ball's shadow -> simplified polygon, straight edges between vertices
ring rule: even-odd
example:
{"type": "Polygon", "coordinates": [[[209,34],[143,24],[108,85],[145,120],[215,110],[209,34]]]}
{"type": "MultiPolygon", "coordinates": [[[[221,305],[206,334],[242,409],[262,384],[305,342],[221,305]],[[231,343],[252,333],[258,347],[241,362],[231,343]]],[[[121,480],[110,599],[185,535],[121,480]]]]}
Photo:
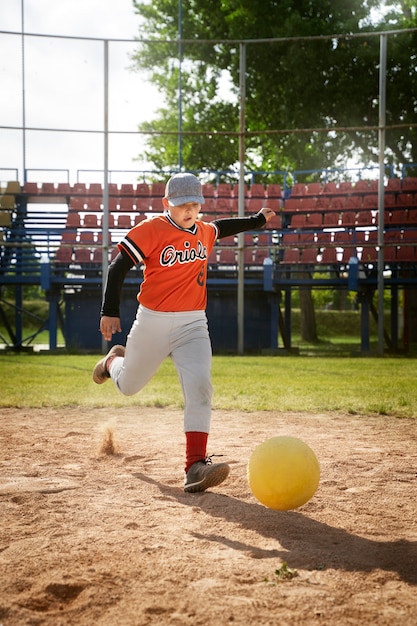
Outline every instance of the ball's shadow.
{"type": "Polygon", "coordinates": [[[165,498],[174,500],[185,506],[197,506],[207,514],[255,532],[264,537],[276,540],[280,544],[275,550],[264,550],[254,545],[233,539],[233,528],[223,527],[224,534],[192,533],[198,538],[219,543],[231,548],[245,552],[256,558],[282,558],[292,566],[309,570],[320,569],[335,569],[370,572],[375,569],[396,572],[406,583],[417,584],[417,542],[402,540],[385,542],[368,539],[318,521],[296,511],[274,511],[256,503],[250,503],[228,496],[208,491],[201,494],[187,494],[175,487],[165,485],[141,473],[134,473],[135,477],[158,488],[165,498]]]}

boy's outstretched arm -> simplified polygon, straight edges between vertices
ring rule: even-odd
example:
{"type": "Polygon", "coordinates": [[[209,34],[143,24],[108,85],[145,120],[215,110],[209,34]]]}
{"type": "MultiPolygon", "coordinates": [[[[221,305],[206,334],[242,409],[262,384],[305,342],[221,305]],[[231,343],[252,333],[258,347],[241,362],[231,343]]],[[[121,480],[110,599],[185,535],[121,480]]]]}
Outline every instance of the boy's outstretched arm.
{"type": "Polygon", "coordinates": [[[261,228],[276,214],[273,210],[267,207],[263,207],[257,214],[246,217],[237,217],[216,219],[213,223],[217,226],[219,233],[219,239],[229,236],[235,235],[241,232],[252,230],[256,230],[261,228]]]}

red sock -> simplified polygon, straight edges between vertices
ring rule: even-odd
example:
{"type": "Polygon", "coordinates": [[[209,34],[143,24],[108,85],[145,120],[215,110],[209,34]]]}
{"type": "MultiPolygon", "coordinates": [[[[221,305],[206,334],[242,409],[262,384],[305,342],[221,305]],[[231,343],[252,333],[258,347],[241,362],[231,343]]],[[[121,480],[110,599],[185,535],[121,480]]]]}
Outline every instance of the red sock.
{"type": "Polygon", "coordinates": [[[208,437],[208,433],[202,432],[190,431],[185,433],[186,437],[186,462],[185,471],[187,472],[194,463],[198,461],[206,459],[206,452],[208,437]]]}

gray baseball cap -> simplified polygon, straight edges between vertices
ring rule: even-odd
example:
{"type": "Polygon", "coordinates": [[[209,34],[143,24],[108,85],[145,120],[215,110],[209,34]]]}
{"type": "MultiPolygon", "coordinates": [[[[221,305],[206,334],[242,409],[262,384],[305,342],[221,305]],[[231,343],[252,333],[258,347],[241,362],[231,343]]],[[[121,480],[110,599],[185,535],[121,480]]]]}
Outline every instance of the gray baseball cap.
{"type": "Polygon", "coordinates": [[[190,173],[178,173],[171,177],[166,184],[165,193],[165,197],[172,206],[178,206],[186,203],[193,202],[204,204],[205,202],[202,192],[202,187],[200,182],[196,176],[190,173]]]}

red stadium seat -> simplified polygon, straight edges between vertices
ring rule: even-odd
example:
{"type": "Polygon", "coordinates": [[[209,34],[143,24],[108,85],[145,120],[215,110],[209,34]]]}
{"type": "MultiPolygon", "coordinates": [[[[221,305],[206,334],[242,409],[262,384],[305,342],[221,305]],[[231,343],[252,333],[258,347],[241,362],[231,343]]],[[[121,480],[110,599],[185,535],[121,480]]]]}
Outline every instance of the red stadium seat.
{"type": "Polygon", "coordinates": [[[108,201],[108,207],[109,211],[117,211],[119,206],[120,200],[118,197],[113,196],[109,196],[108,201]]]}
{"type": "Polygon", "coordinates": [[[268,198],[276,198],[281,199],[282,197],[282,189],[280,185],[275,183],[272,183],[267,185],[266,190],[266,194],[268,198]]]}
{"type": "Polygon", "coordinates": [[[83,211],[85,208],[85,203],[86,205],[85,198],[83,197],[71,197],[70,200],[69,208],[70,210],[79,211],[83,211]]]}
{"type": "Polygon", "coordinates": [[[255,265],[263,265],[263,263],[265,259],[270,257],[269,251],[268,248],[256,248],[254,252],[254,256],[253,260],[255,265]]]}
{"type": "Polygon", "coordinates": [[[91,231],[80,231],[79,236],[79,242],[83,244],[89,245],[94,244],[94,233],[91,231]]]}
{"type": "Polygon", "coordinates": [[[250,185],[249,190],[249,196],[252,198],[262,198],[262,200],[265,196],[265,188],[263,184],[259,183],[254,183],[250,185]]]}
{"type": "Polygon", "coordinates": [[[416,246],[410,245],[401,245],[397,250],[397,260],[400,262],[407,262],[414,263],[416,260],[416,246]]]}
{"type": "MultiPolygon", "coordinates": [[[[102,245],[103,241],[103,235],[102,231],[99,231],[97,234],[97,240],[95,244],[96,245],[102,245]]],[[[112,241],[110,232],[108,235],[108,244],[111,245],[112,241]]]]}
{"type": "Polygon", "coordinates": [[[396,205],[396,195],[390,192],[385,192],[384,195],[384,203],[385,207],[391,207],[396,205]]]}
{"type": "Polygon", "coordinates": [[[401,206],[406,208],[409,207],[413,206],[413,195],[410,193],[399,193],[397,197],[397,203],[396,201],[397,206],[401,206]]]}
{"type": "Polygon", "coordinates": [[[135,196],[138,197],[148,197],[150,194],[150,188],[148,184],[146,183],[138,183],[135,190],[135,196]]]}
{"type": "Polygon", "coordinates": [[[393,209],[390,215],[389,223],[391,224],[400,225],[406,224],[408,220],[408,213],[406,209],[393,209]]]}
{"type": "Polygon", "coordinates": [[[23,193],[25,194],[32,195],[37,195],[39,192],[38,183],[34,182],[26,182],[24,185],[23,189],[23,193]]]}
{"type": "Polygon", "coordinates": [[[417,244],[417,229],[405,229],[403,232],[402,236],[402,240],[408,242],[408,243],[412,242],[417,244]]]}
{"type": "Polygon", "coordinates": [[[316,264],[317,262],[317,255],[318,251],[316,247],[309,247],[311,248],[306,248],[302,250],[301,257],[302,263],[305,264],[316,264]]]}
{"type": "Polygon", "coordinates": [[[345,206],[346,209],[361,209],[363,205],[363,197],[359,195],[350,195],[352,196],[347,196],[345,206]]]}
{"type": "Polygon", "coordinates": [[[233,249],[223,248],[219,248],[220,252],[219,263],[223,265],[235,265],[236,263],[236,251],[233,249]]]}
{"type": "Polygon", "coordinates": [[[357,219],[357,224],[360,226],[372,226],[373,224],[373,216],[371,210],[363,210],[358,212],[357,219]]]}
{"type": "Polygon", "coordinates": [[[79,212],[69,211],[67,215],[66,227],[73,228],[78,228],[80,225],[80,216],[79,212]]]}
{"type": "Polygon", "coordinates": [[[385,232],[384,239],[384,243],[400,243],[402,238],[401,234],[401,230],[397,228],[393,228],[395,229],[390,229],[385,232]]]}
{"type": "Polygon", "coordinates": [[[400,191],[401,189],[401,179],[397,178],[389,178],[387,182],[385,189],[391,191],[400,191]]]}
{"type": "Polygon", "coordinates": [[[344,231],[338,231],[334,233],[334,241],[335,245],[342,247],[353,244],[353,236],[351,232],[347,230],[342,230],[344,231]]]}
{"type": "Polygon", "coordinates": [[[121,197],[120,200],[119,209],[120,211],[133,212],[134,210],[134,205],[135,201],[133,197],[121,197]]]}
{"type": "Polygon", "coordinates": [[[75,230],[66,230],[62,232],[61,239],[61,243],[70,244],[72,244],[76,242],[76,236],[77,234],[75,230]]]}
{"type": "Polygon", "coordinates": [[[216,210],[217,214],[230,215],[231,215],[232,211],[232,203],[230,198],[222,197],[217,199],[216,206],[216,210]]]}
{"type": "MultiPolygon", "coordinates": [[[[145,198],[136,198],[136,210],[145,213],[150,211],[151,209],[151,197],[147,198],[143,197],[145,198]]],[[[156,201],[160,204],[158,204],[158,209],[160,206],[162,210],[162,207],[161,200],[159,199],[156,201]]]]}
{"type": "Polygon", "coordinates": [[[282,205],[282,201],[277,198],[266,198],[264,202],[264,206],[265,206],[272,209],[273,211],[278,212],[281,210],[282,205]]]}
{"type": "Polygon", "coordinates": [[[84,264],[90,264],[91,260],[91,250],[88,248],[76,248],[74,251],[74,261],[75,263],[84,264]]]}
{"type": "Polygon", "coordinates": [[[294,232],[287,233],[287,232],[283,235],[282,242],[283,246],[293,246],[297,247],[299,243],[299,234],[294,232]]]}
{"type": "Polygon", "coordinates": [[[268,221],[264,227],[265,229],[270,230],[281,230],[282,226],[282,219],[281,215],[277,214],[279,215],[275,215],[272,219],[268,221]]]}
{"type": "Polygon", "coordinates": [[[125,184],[121,184],[120,191],[120,196],[134,196],[135,193],[133,184],[129,183],[123,183],[125,184]]]}
{"type": "Polygon", "coordinates": [[[392,263],[397,261],[397,247],[394,245],[385,245],[384,250],[384,262],[387,262],[392,263]]]}
{"type": "Polygon", "coordinates": [[[76,183],[73,185],[72,192],[74,194],[81,195],[79,194],[85,195],[87,194],[87,190],[86,185],[85,183],[76,183]]]}
{"type": "Polygon", "coordinates": [[[245,248],[244,251],[244,264],[247,266],[249,266],[253,264],[254,260],[254,252],[253,248],[245,248]]]}
{"type": "Polygon", "coordinates": [[[417,177],[405,177],[402,181],[402,189],[407,192],[411,191],[412,192],[417,192],[417,177]]]}
{"type": "Polygon", "coordinates": [[[95,248],[92,250],[91,257],[91,263],[97,265],[101,265],[102,263],[102,254],[103,256],[102,248],[95,248]]]}
{"type": "Polygon", "coordinates": [[[295,198],[289,198],[285,200],[284,205],[284,211],[289,212],[294,212],[298,211],[300,206],[300,202],[299,199],[295,198]]]}
{"type": "Polygon", "coordinates": [[[337,185],[336,182],[327,182],[323,185],[322,194],[325,195],[334,195],[338,193],[337,185]]]}
{"type": "Polygon", "coordinates": [[[298,241],[300,246],[306,246],[304,247],[312,246],[314,243],[314,233],[306,232],[304,232],[299,234],[298,241]]]}
{"type": "Polygon", "coordinates": [[[323,209],[328,210],[330,206],[330,197],[321,195],[316,198],[316,204],[315,206],[316,210],[321,209],[323,209]]]}
{"type": "Polygon", "coordinates": [[[57,189],[54,183],[47,183],[45,182],[41,184],[41,188],[40,193],[46,195],[48,195],[55,194],[57,189]]]}
{"type": "Polygon", "coordinates": [[[352,182],[348,181],[343,181],[338,184],[337,189],[337,193],[346,194],[344,195],[349,194],[353,191],[353,187],[352,182]]]}
{"type": "MultiPolygon", "coordinates": [[[[111,229],[115,228],[115,213],[109,213],[108,216],[108,228],[111,229]]],[[[101,225],[103,226],[103,218],[102,221],[101,225]]]]}
{"type": "Polygon", "coordinates": [[[147,219],[145,214],[135,214],[133,219],[134,225],[136,225],[143,221],[147,219]]]}
{"type": "Polygon", "coordinates": [[[300,198],[299,201],[299,209],[300,211],[304,211],[308,213],[312,211],[315,211],[316,207],[316,198],[312,196],[313,197],[308,197],[300,198]]]}
{"type": "Polygon", "coordinates": [[[235,237],[233,236],[229,236],[219,239],[218,244],[220,246],[234,246],[235,244],[235,237]]]}
{"type": "Polygon", "coordinates": [[[150,191],[150,195],[155,198],[163,198],[165,194],[165,183],[159,182],[157,183],[152,183],[150,191]]]}
{"type": "Polygon", "coordinates": [[[330,247],[323,249],[321,255],[321,263],[324,264],[335,264],[338,262],[337,257],[337,253],[336,248],[330,247]]]}
{"type": "Polygon", "coordinates": [[[315,196],[319,195],[322,191],[322,187],[321,183],[317,182],[313,182],[315,183],[310,183],[307,185],[306,192],[307,195],[311,195],[315,196]]]}
{"type": "Polygon", "coordinates": [[[113,196],[117,196],[121,195],[119,193],[118,185],[115,183],[108,183],[108,191],[109,195],[113,196]]]}
{"type": "Polygon", "coordinates": [[[131,226],[131,219],[130,215],[122,214],[123,215],[118,215],[117,226],[119,228],[130,230],[131,226]]]}
{"type": "Polygon", "coordinates": [[[377,209],[378,207],[378,195],[376,194],[369,194],[364,196],[363,203],[363,207],[369,209],[377,209]]]}
{"type": "Polygon", "coordinates": [[[150,210],[157,213],[159,213],[163,212],[163,209],[162,196],[150,196],[150,209],[148,207],[148,211],[150,210]]]}
{"type": "Polygon", "coordinates": [[[361,257],[361,261],[364,263],[369,263],[374,264],[377,262],[378,258],[378,253],[377,249],[373,246],[367,246],[363,248],[361,257]]]}
{"type": "Polygon", "coordinates": [[[93,197],[87,197],[87,210],[92,211],[101,211],[102,209],[102,201],[101,197],[95,196],[91,196],[93,197]]]}
{"type": "Polygon", "coordinates": [[[339,219],[339,214],[335,211],[331,211],[324,213],[323,224],[324,227],[329,226],[334,226],[338,225],[339,219]]]}
{"type": "Polygon", "coordinates": [[[310,213],[308,217],[307,224],[308,228],[321,228],[323,224],[323,221],[322,214],[317,212],[315,213],[310,213]]]}
{"type": "Polygon", "coordinates": [[[408,224],[413,225],[417,225],[417,209],[410,209],[408,212],[407,216],[407,220],[408,224]]]}
{"type": "Polygon", "coordinates": [[[57,186],[57,193],[61,195],[61,194],[66,195],[70,195],[71,191],[71,187],[70,187],[69,183],[58,183],[57,186]]]}
{"type": "Polygon", "coordinates": [[[291,216],[291,228],[302,228],[307,227],[307,215],[303,213],[297,213],[291,216]]]}
{"type": "Polygon", "coordinates": [[[291,191],[291,197],[295,197],[304,196],[306,193],[306,185],[303,183],[295,183],[292,188],[291,191]]]}
{"type": "Polygon", "coordinates": [[[346,207],[347,201],[347,197],[342,195],[340,197],[336,196],[332,197],[331,201],[330,208],[333,211],[341,211],[346,207]]]}
{"type": "Polygon", "coordinates": [[[356,215],[355,211],[344,211],[342,214],[341,224],[345,226],[354,226],[356,222],[356,215]]]}
{"type": "Polygon", "coordinates": [[[366,180],[359,180],[354,184],[354,189],[355,193],[369,193],[370,189],[370,181],[366,180]]]}
{"type": "Polygon", "coordinates": [[[97,214],[93,213],[95,214],[85,214],[84,217],[83,226],[86,228],[98,228],[98,223],[97,214]]]}
{"type": "Polygon", "coordinates": [[[219,183],[216,189],[216,196],[219,198],[223,197],[230,198],[233,194],[233,189],[231,184],[227,183],[219,183]]]}
{"type": "Polygon", "coordinates": [[[259,211],[265,206],[266,206],[266,201],[265,199],[257,198],[249,198],[251,199],[247,200],[247,205],[246,209],[248,213],[255,213],[259,211]]]}
{"type": "Polygon", "coordinates": [[[101,197],[103,194],[103,189],[101,183],[90,183],[89,187],[88,188],[88,193],[91,195],[97,195],[101,197]]]}
{"type": "Polygon", "coordinates": [[[214,185],[206,183],[202,185],[202,193],[204,198],[213,198],[215,195],[215,190],[214,185]]]}
{"type": "Polygon", "coordinates": [[[344,264],[349,264],[349,262],[352,257],[356,257],[357,252],[356,251],[356,247],[354,246],[347,246],[343,249],[341,262],[344,264]]]}
{"type": "Polygon", "coordinates": [[[55,264],[62,265],[68,265],[71,263],[72,259],[72,248],[68,247],[60,247],[56,250],[55,257],[55,264]]]}
{"type": "Polygon", "coordinates": [[[296,264],[300,263],[300,252],[298,248],[286,248],[284,251],[283,260],[282,258],[282,263],[287,264],[296,264]]]}

